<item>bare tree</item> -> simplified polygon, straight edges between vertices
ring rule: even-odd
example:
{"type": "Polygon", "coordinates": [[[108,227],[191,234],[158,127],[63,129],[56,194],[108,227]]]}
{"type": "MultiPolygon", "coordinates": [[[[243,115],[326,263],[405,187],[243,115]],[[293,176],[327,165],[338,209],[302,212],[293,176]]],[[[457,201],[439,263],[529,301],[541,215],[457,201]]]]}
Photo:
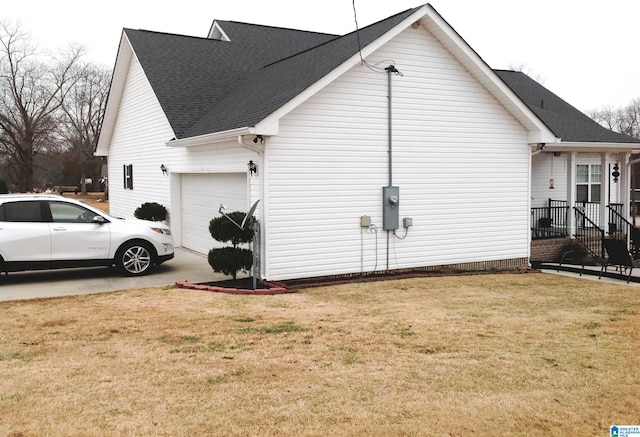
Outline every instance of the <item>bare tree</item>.
{"type": "Polygon", "coordinates": [[[29,35],[21,31],[19,25],[0,21],[0,154],[4,158],[9,178],[19,191],[28,191],[33,189],[34,158],[38,155],[44,153],[58,141],[57,131],[59,110],[67,94],[77,79],[74,75],[74,67],[78,62],[83,50],[78,47],[70,47],[68,52],[61,58],[53,58],[46,62],[33,46],[29,35]]]}
{"type": "Polygon", "coordinates": [[[65,129],[63,133],[68,149],[67,155],[75,166],[80,180],[82,193],[86,195],[86,179],[89,174],[95,181],[99,173],[99,169],[102,161],[94,156],[94,154],[102,124],[110,82],[110,72],[103,68],[92,65],[85,65],[78,69],[77,80],[63,102],[61,107],[65,115],[64,122],[65,129]]]}
{"type": "Polygon", "coordinates": [[[610,130],[627,135],[634,138],[640,138],[640,98],[635,98],[626,106],[618,108],[614,108],[610,106],[587,111],[588,116],[610,130]]]}

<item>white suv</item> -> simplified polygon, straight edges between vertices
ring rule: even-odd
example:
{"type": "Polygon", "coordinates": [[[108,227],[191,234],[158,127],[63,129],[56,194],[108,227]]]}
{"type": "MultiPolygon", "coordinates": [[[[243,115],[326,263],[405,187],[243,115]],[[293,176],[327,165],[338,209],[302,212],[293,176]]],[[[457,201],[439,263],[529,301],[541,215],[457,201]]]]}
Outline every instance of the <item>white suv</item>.
{"type": "Polygon", "coordinates": [[[9,194],[0,196],[0,272],[77,267],[116,266],[125,276],[145,275],[153,266],[174,258],[174,245],[169,227],[164,223],[133,219],[128,220],[116,218],[79,201],[54,195],[9,194]]]}

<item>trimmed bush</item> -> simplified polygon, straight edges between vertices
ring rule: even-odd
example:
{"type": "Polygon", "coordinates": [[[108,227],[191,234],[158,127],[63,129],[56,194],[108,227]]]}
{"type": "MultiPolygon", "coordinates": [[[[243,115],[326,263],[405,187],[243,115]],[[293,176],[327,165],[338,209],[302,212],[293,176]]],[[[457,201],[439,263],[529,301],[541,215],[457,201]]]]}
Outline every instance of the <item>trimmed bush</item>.
{"type": "Polygon", "coordinates": [[[167,216],[167,209],[162,205],[158,203],[154,202],[144,203],[139,207],[135,210],[134,215],[136,218],[141,219],[153,221],[164,221],[167,216]]]}
{"type": "Polygon", "coordinates": [[[248,270],[252,267],[253,261],[252,250],[237,248],[240,243],[248,243],[252,241],[254,234],[253,230],[248,227],[243,230],[231,221],[232,220],[239,225],[245,217],[245,213],[236,211],[220,217],[211,220],[209,226],[209,230],[212,237],[217,241],[224,243],[231,242],[233,247],[215,248],[210,250],[208,257],[209,263],[215,272],[219,272],[228,275],[232,276],[234,280],[237,278],[237,272],[242,269],[248,270]]]}
{"type": "Polygon", "coordinates": [[[237,277],[237,272],[242,269],[249,270],[252,266],[253,260],[252,251],[234,247],[212,248],[208,254],[208,261],[214,271],[229,275],[235,280],[237,277]]]}
{"type": "Polygon", "coordinates": [[[248,227],[242,230],[228,219],[230,218],[240,225],[246,213],[238,212],[237,211],[227,214],[229,218],[222,216],[211,220],[209,226],[209,231],[212,237],[217,241],[225,243],[230,241],[235,249],[240,243],[247,243],[252,241],[253,237],[253,230],[248,228],[248,227]]]}

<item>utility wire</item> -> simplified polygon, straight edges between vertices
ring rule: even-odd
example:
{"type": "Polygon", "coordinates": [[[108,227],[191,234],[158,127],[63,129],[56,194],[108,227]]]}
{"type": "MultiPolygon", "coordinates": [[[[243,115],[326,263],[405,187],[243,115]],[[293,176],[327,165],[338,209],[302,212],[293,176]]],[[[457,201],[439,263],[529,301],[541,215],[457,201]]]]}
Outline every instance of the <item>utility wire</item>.
{"type": "Polygon", "coordinates": [[[355,2],[355,0],[352,0],[352,4],[356,29],[356,33],[358,45],[358,52],[360,56],[361,62],[364,64],[366,64],[362,56],[361,47],[361,42],[360,38],[359,27],[357,17],[357,12],[355,2]]]}
{"type": "Polygon", "coordinates": [[[355,24],[356,28],[356,34],[358,46],[358,51],[362,64],[371,70],[375,72],[385,72],[390,71],[399,76],[402,76],[402,73],[395,68],[395,61],[391,60],[384,60],[380,61],[373,65],[372,65],[365,61],[362,55],[362,46],[357,16],[357,11],[355,3],[355,0],[352,0],[352,4],[355,24]],[[386,64],[390,64],[390,66],[384,68],[377,66],[382,63],[386,64]],[[390,70],[387,70],[391,67],[394,67],[390,70]]]}

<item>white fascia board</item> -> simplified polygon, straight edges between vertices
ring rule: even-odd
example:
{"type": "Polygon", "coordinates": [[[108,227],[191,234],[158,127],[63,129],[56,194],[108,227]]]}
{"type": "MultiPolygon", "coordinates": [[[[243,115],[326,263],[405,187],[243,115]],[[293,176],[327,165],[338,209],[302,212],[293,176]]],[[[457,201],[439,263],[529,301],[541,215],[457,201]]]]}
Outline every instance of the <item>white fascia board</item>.
{"type": "Polygon", "coordinates": [[[257,135],[270,136],[277,135],[279,131],[279,123],[275,123],[270,125],[264,125],[259,128],[257,127],[245,127],[233,129],[225,131],[211,133],[203,135],[181,139],[173,139],[165,143],[166,146],[171,147],[194,147],[203,146],[235,140],[238,136],[253,135],[257,135]]]}
{"type": "Polygon", "coordinates": [[[528,144],[532,145],[547,144],[557,144],[561,142],[561,138],[556,137],[553,133],[549,131],[548,135],[546,132],[538,130],[529,130],[527,138],[528,144]]]}
{"type": "Polygon", "coordinates": [[[250,128],[250,133],[256,135],[273,136],[279,134],[279,119],[271,119],[268,116],[267,118],[258,123],[257,123],[255,127],[250,128]]]}
{"type": "Polygon", "coordinates": [[[554,134],[496,74],[456,31],[439,15],[431,5],[426,4],[427,12],[425,16],[430,20],[421,24],[425,26],[470,72],[530,133],[529,138],[529,143],[554,143],[560,141],[554,134]]]}
{"type": "Polygon", "coordinates": [[[640,143],[614,143],[592,142],[561,142],[552,144],[547,143],[544,150],[551,152],[567,152],[604,153],[638,153],[640,150],[640,143]]]}
{"type": "Polygon", "coordinates": [[[412,24],[421,19],[426,13],[426,6],[424,6],[376,40],[361,49],[361,53],[356,53],[346,61],[333,70],[321,79],[309,87],[256,125],[256,129],[275,124],[284,116],[328,85],[355,66],[361,63],[361,57],[365,58],[388,42],[412,24]]]}
{"type": "Polygon", "coordinates": [[[191,147],[204,146],[213,144],[226,142],[230,140],[235,140],[240,135],[247,135],[253,133],[251,128],[247,127],[239,128],[225,131],[217,132],[203,135],[181,139],[175,139],[165,142],[166,147],[191,147]]]}
{"type": "Polygon", "coordinates": [[[129,41],[123,30],[118,50],[113,72],[102,126],[96,150],[94,154],[97,156],[108,156],[109,148],[124,88],[130,63],[133,56],[133,51],[129,41]]]}
{"type": "Polygon", "coordinates": [[[132,47],[123,30],[117,55],[111,82],[103,123],[94,156],[108,156],[109,152],[109,147],[119,110],[121,101],[131,62],[135,55],[132,47]]]}

